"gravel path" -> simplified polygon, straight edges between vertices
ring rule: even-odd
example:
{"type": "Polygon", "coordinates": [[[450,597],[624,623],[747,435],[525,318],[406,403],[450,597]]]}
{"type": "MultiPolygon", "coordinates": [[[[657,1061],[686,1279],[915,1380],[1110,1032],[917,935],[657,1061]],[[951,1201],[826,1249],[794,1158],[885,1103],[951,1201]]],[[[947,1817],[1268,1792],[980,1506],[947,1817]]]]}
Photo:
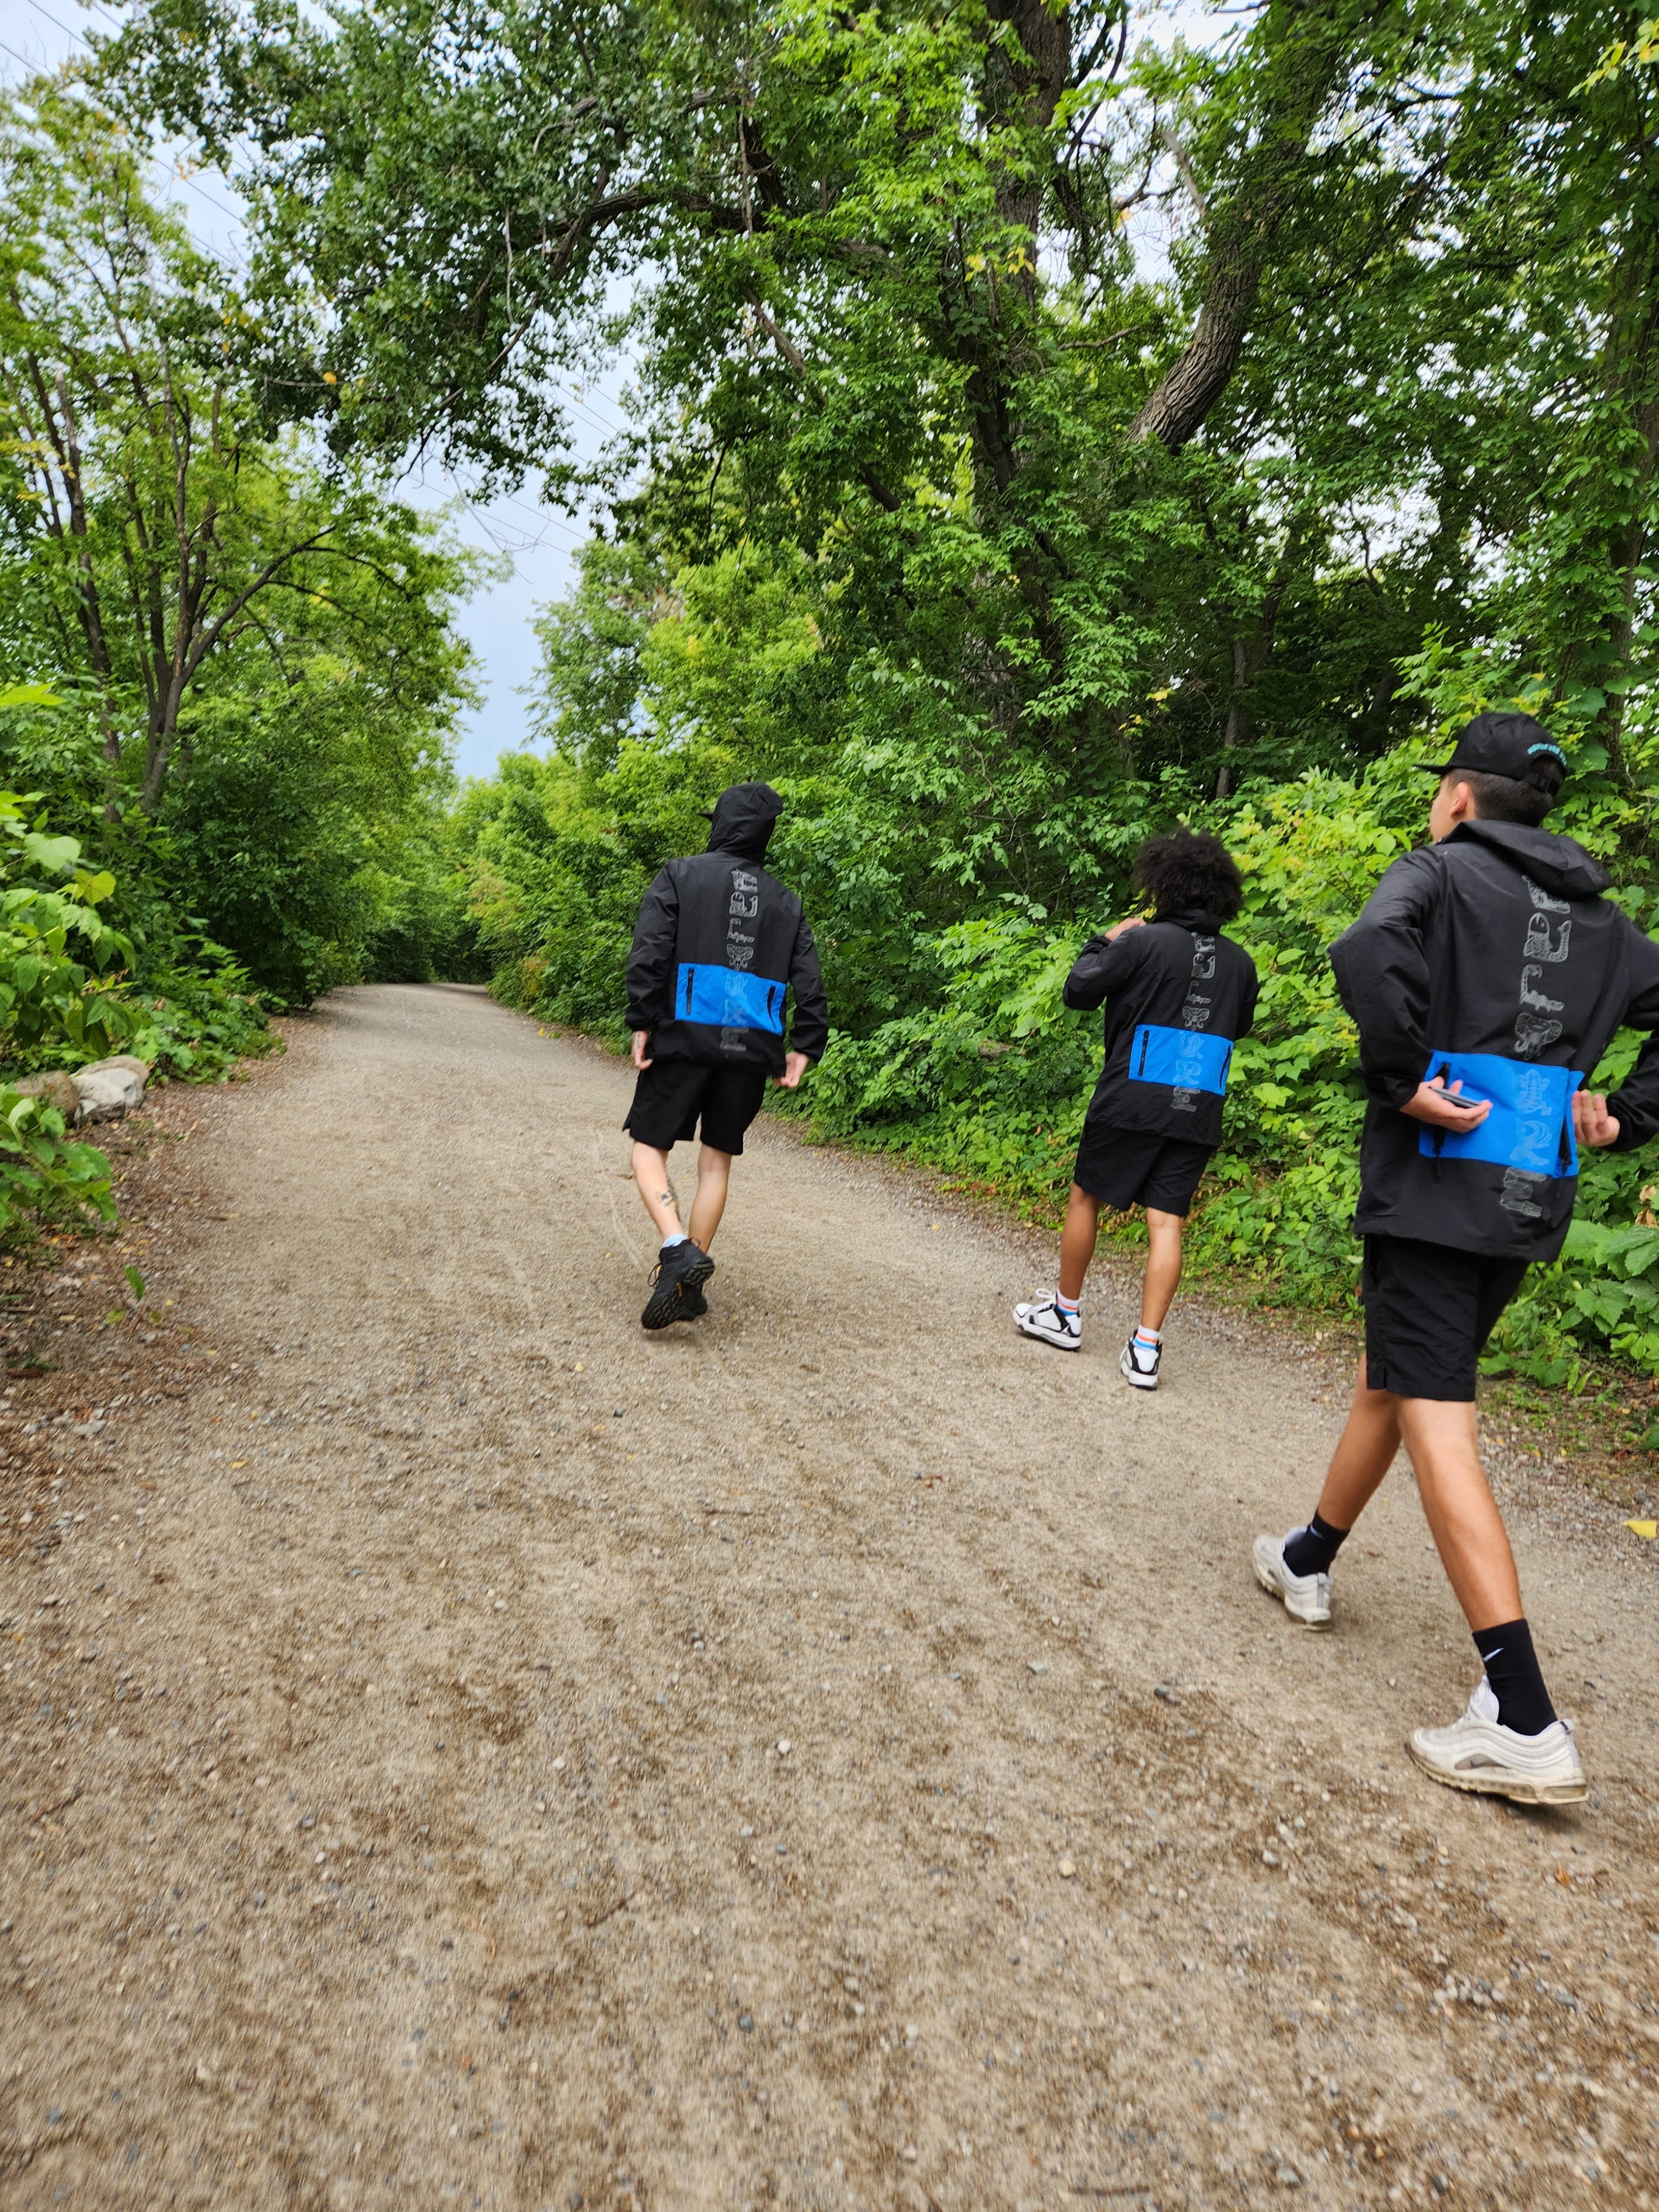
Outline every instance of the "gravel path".
{"type": "Polygon", "coordinates": [[[1577,1813],[1532,1815],[1437,1791],[1408,1765],[1404,1731],[1462,1703],[1473,1658],[1402,1468],[1341,1561],[1334,1634],[1296,1632],[1250,1580],[1249,1540],[1306,1512],[1341,1415],[1341,1378],[1245,1321],[1178,1307],[1156,1397],[1118,1382],[1127,1279],[1105,1284],[1078,1359],[1018,1338],[1006,1308],[1042,1276],[1049,1246],[953,1210],[924,1182],[762,1130],[738,1169],[706,1322],[647,1339],[637,1327],[652,1238],[625,1176],[626,1070],[462,988],[379,987],[337,994],[241,1088],[164,1097],[131,1249],[148,1270],[149,1325],[88,1326],[110,1293],[71,1251],[81,1318],[39,1322],[59,1371],[8,1386],[0,1600],[5,1771],[0,1829],[0,2170],[7,2206],[933,2208],[1243,2206],[1297,2187],[1308,2205],[1645,2206],[1659,2198],[1654,1547],[1540,1467],[1507,1486],[1530,1608],[1596,1785],[1577,1813]]]}

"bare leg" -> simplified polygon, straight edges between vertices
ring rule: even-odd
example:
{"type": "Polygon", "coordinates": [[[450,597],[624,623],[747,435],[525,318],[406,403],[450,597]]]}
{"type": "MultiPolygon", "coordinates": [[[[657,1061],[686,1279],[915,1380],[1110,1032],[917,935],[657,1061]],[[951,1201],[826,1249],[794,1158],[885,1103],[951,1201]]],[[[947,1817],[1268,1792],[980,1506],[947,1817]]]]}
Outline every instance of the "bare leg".
{"type": "Polygon", "coordinates": [[[677,1201],[672,1193],[666,1153],[635,1141],[632,1149],[632,1166],[635,1179],[644,1206],[662,1238],[684,1234],[677,1201]]]}
{"type": "Polygon", "coordinates": [[[1072,1186],[1061,1240],[1059,1284],[1060,1294],[1071,1301],[1079,1300],[1096,1245],[1100,1202],[1075,1184],[1072,1186]]]}
{"type": "Polygon", "coordinates": [[[691,1240],[707,1253],[720,1224],[726,1201],[732,1155],[704,1144],[700,1150],[697,1188],[690,1215],[689,1232],[691,1240]]]}
{"type": "Polygon", "coordinates": [[[1361,1355],[1349,1417],[1329,1466],[1316,1510],[1328,1527],[1346,1531],[1351,1529],[1382,1482],[1401,1444],[1400,1400],[1395,1394],[1368,1388],[1365,1361],[1361,1355]]]}
{"type": "Polygon", "coordinates": [[[1182,1262],[1183,1217],[1148,1207],[1146,1211],[1149,1252],[1143,1286],[1140,1321],[1142,1328],[1154,1334],[1160,1331],[1179,1283],[1182,1262]]]}
{"type": "Polygon", "coordinates": [[[1523,1608],[1512,1551],[1480,1462],[1474,1404],[1419,1399],[1400,1399],[1398,1402],[1400,1426],[1417,1476],[1419,1492],[1438,1553],[1473,1632],[1522,1618],[1523,1608]]]}

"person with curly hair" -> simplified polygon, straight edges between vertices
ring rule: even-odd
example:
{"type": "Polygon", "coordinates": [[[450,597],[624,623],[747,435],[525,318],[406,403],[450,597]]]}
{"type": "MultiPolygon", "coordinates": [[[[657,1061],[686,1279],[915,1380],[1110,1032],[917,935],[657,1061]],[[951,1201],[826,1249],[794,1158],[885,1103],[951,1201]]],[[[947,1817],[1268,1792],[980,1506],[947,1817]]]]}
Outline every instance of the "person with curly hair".
{"type": "Polygon", "coordinates": [[[1064,987],[1065,1005],[1085,1012],[1105,1004],[1104,1061],[1085,1124],[1062,1235],[1058,1290],[1014,1307],[1021,1332],[1066,1351],[1080,1349],[1082,1289],[1095,1249],[1101,1208],[1146,1207],[1149,1247],[1139,1324],[1120,1355],[1120,1371],[1133,1388],[1158,1388],[1164,1324],[1181,1277],[1184,1218],[1221,1133],[1222,1106],[1233,1046],[1250,1030],[1258,992],[1257,971],[1249,956],[1221,932],[1241,906],[1238,867],[1218,838],[1182,828],[1142,845],[1133,876],[1153,912],[1119,922],[1085,944],[1064,987]]]}

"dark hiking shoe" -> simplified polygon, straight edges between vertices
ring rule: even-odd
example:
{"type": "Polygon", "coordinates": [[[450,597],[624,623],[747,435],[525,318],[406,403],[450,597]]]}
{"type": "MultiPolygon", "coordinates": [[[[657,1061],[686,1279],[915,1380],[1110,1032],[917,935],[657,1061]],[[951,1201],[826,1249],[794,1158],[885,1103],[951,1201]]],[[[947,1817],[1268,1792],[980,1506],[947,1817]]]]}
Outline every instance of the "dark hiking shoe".
{"type": "Polygon", "coordinates": [[[712,1259],[688,1238],[675,1245],[663,1248],[653,1275],[653,1291],[641,1316],[641,1326],[648,1330],[662,1329],[680,1318],[683,1291],[697,1292],[715,1270],[712,1259]]]}

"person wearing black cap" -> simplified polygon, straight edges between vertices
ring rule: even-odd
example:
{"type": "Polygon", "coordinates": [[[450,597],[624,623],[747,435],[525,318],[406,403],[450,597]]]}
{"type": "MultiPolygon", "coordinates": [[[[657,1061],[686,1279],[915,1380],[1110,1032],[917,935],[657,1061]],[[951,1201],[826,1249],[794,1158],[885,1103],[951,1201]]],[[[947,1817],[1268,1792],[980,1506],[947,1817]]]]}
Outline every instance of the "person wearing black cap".
{"type": "Polygon", "coordinates": [[[1446,1785],[1534,1804],[1577,1802],[1588,1789],[1570,1724],[1557,1719],[1532,1643],[1510,1546],[1481,1467],[1474,1411],[1477,1359],[1529,1265],[1559,1254],[1574,1207],[1579,1145],[1635,1149],[1659,1132],[1659,1041],[1650,1034],[1624,1086],[1609,1098],[1583,1089],[1619,1027],[1659,1028],[1659,949],[1604,896],[1610,878],[1577,843],[1540,828],[1565,777],[1565,757],[1535,720],[1514,713],[1481,714],[1465,727],[1449,759],[1436,765],[1428,844],[1395,861],[1330,953],[1341,999],[1357,1024],[1367,1103],[1356,1227],[1363,1237],[1365,1348],[1350,1413],[1311,1522],[1285,1537],[1258,1536],[1252,1558],[1258,1580],[1308,1627],[1329,1625],[1332,1561],[1404,1443],[1437,1550],[1473,1633],[1484,1672],[1463,1715],[1449,1728],[1416,1729],[1407,1745],[1419,1766],[1446,1785]]]}
{"type": "Polygon", "coordinates": [[[701,1316],[708,1309],[702,1288],[715,1270],[708,1250],[725,1208],[732,1158],[743,1152],[744,1133],[761,1107],[768,1076],[786,1089],[795,1089],[829,1041],[828,1010],[813,937],[799,898],[761,865],[784,801],[768,784],[750,781],[727,788],[714,805],[707,852],[666,863],[648,889],[637,916],[626,978],[627,1013],[638,1083],[624,1127],[634,1136],[633,1170],[642,1200],[663,1241],[641,1325],[653,1330],[701,1316]],[[677,1141],[696,1136],[702,1125],[697,1191],[688,1226],[683,1226],[669,1176],[667,1154],[677,1141]],[[783,1017],[787,993],[794,994],[793,1031],[786,1048],[783,1017]]]}

